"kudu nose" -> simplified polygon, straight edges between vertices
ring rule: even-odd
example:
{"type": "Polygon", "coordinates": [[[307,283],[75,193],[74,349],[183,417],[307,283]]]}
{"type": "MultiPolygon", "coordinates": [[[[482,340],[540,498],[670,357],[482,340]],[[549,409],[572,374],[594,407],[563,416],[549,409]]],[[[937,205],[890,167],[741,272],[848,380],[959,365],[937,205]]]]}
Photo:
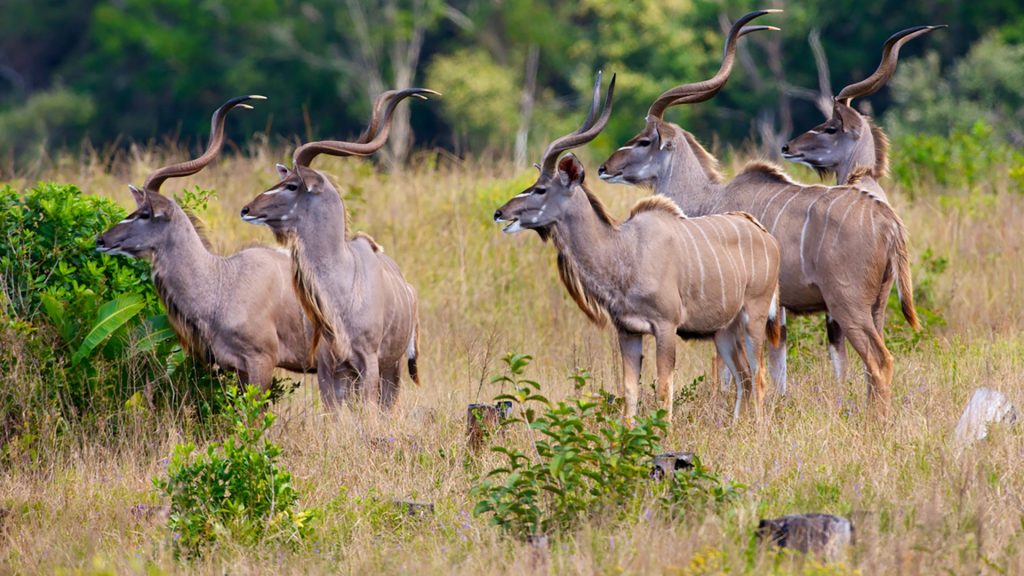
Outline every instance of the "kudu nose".
{"type": "Polygon", "coordinates": [[[247,215],[250,211],[250,207],[246,206],[241,209],[241,216],[243,217],[247,215]]]}
{"type": "Polygon", "coordinates": [[[598,174],[601,175],[605,174],[607,172],[606,168],[604,164],[603,164],[599,166],[598,170],[598,174]]]}
{"type": "Polygon", "coordinates": [[[105,246],[105,242],[102,236],[98,236],[96,239],[96,246],[99,247],[103,247],[105,246]]]}
{"type": "Polygon", "coordinates": [[[502,219],[502,213],[500,209],[499,209],[495,211],[494,216],[494,221],[498,221],[502,219]]]}
{"type": "Polygon", "coordinates": [[[788,143],[783,145],[782,144],[781,150],[782,154],[783,152],[784,154],[789,152],[789,147],[788,143]]]}

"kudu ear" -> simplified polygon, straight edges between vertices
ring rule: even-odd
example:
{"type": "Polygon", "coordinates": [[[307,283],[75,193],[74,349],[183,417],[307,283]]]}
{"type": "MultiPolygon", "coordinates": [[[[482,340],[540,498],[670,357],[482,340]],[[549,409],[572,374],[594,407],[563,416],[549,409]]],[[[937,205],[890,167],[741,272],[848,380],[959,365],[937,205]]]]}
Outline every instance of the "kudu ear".
{"type": "Polygon", "coordinates": [[[283,179],[288,176],[289,172],[288,168],[284,165],[278,162],[275,167],[278,174],[281,179],[283,179]]]}
{"type": "Polygon", "coordinates": [[[839,121],[844,131],[858,131],[862,123],[862,117],[858,112],[848,105],[837,102],[834,107],[833,119],[839,121]]]}
{"type": "Polygon", "coordinates": [[[131,192],[134,200],[135,200],[137,208],[141,208],[145,204],[146,200],[146,193],[140,190],[133,185],[129,184],[128,188],[131,192]]]}
{"type": "Polygon", "coordinates": [[[583,183],[585,177],[584,168],[582,164],[574,154],[570,153],[560,160],[558,166],[558,174],[562,185],[568,187],[583,183]]]}

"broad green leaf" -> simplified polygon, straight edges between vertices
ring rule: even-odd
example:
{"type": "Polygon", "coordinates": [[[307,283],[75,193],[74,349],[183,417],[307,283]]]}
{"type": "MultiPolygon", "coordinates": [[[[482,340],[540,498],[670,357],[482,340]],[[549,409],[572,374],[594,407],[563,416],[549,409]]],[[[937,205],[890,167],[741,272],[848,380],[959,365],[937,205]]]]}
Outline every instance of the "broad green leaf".
{"type": "Polygon", "coordinates": [[[141,297],[134,295],[116,299],[106,303],[99,309],[97,321],[86,335],[81,344],[72,357],[72,365],[76,365],[91,354],[93,350],[109,337],[115,331],[136,316],[145,307],[141,297]]]}

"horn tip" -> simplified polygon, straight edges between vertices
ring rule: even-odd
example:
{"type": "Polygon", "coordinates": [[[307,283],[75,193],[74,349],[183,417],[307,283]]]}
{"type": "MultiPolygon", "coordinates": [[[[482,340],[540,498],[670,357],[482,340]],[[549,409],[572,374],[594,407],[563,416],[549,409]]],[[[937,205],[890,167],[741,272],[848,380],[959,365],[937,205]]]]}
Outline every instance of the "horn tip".
{"type": "Polygon", "coordinates": [[[248,95],[249,100],[250,99],[259,100],[265,100],[269,99],[265,96],[261,95],[248,95]]]}
{"type": "Polygon", "coordinates": [[[770,31],[781,31],[782,29],[778,27],[774,26],[767,26],[763,29],[770,31]]]}
{"type": "Polygon", "coordinates": [[[766,9],[762,11],[762,12],[766,14],[779,13],[784,13],[784,9],[766,9]]]}
{"type": "Polygon", "coordinates": [[[237,108],[246,109],[250,110],[254,109],[253,106],[246,104],[241,104],[237,105],[237,108]]]}

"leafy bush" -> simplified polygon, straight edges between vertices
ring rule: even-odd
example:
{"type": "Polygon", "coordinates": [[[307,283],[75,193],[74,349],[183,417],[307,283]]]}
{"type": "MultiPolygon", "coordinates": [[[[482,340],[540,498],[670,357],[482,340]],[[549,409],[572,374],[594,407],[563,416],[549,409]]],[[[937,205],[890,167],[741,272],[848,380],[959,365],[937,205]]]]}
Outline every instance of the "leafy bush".
{"type": "MultiPolygon", "coordinates": [[[[514,393],[498,395],[495,400],[511,400],[518,408],[519,417],[507,420],[504,425],[524,425],[531,431],[528,451],[508,446],[496,446],[491,449],[507,458],[505,466],[490,470],[471,492],[478,499],[473,514],[491,514],[490,523],[519,539],[538,534],[557,534],[571,529],[587,518],[628,514],[652,498],[663,511],[675,516],[709,505],[721,504],[735,497],[742,487],[721,480],[695,460],[693,469],[679,472],[662,484],[651,480],[652,462],[668,426],[663,410],[639,419],[630,427],[620,422],[618,407],[609,402],[607,393],[553,403],[540,394],[540,384],[522,377],[531,356],[510,354],[504,359],[510,374],[494,379],[514,386],[514,393]]],[[[585,387],[588,375],[581,373],[573,376],[577,393],[585,387]]]]}
{"type": "Polygon", "coordinates": [[[155,487],[172,501],[168,527],[174,533],[175,553],[188,557],[200,556],[206,547],[218,541],[226,540],[248,546],[267,544],[296,545],[309,536],[318,513],[317,509],[296,510],[299,494],[292,483],[292,476],[278,464],[281,448],[265,437],[275,418],[269,410],[269,395],[250,385],[242,394],[232,387],[227,394],[232,409],[225,416],[233,432],[222,444],[212,443],[204,453],[197,453],[195,443],[176,445],[168,466],[166,478],[154,479],[155,487]]]}

